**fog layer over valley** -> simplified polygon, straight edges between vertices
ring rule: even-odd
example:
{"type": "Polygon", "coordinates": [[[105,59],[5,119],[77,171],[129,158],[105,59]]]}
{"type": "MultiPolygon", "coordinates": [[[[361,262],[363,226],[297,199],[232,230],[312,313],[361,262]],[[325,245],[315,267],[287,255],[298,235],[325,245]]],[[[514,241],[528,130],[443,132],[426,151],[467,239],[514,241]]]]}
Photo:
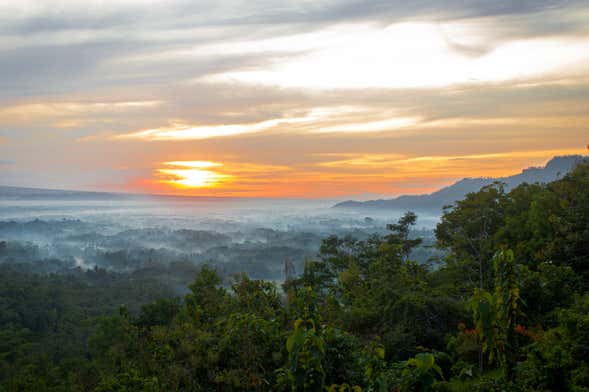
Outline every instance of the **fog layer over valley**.
{"type": "MultiPolygon", "coordinates": [[[[302,271],[305,260],[314,259],[323,239],[331,235],[364,239],[372,234],[386,232],[386,224],[395,221],[404,211],[380,212],[374,215],[331,209],[332,201],[258,199],[214,199],[131,196],[119,197],[106,194],[76,196],[70,192],[33,193],[29,190],[19,193],[13,189],[0,200],[0,262],[32,267],[41,273],[68,272],[75,270],[104,269],[108,271],[155,278],[177,290],[184,290],[202,263],[210,264],[223,276],[228,277],[243,272],[255,279],[283,280],[285,261],[293,264],[297,272],[302,271]]],[[[420,216],[415,234],[425,238],[424,245],[415,251],[415,258],[425,262],[435,251],[432,247],[434,234],[432,230],[438,218],[434,216],[420,216]]]]}

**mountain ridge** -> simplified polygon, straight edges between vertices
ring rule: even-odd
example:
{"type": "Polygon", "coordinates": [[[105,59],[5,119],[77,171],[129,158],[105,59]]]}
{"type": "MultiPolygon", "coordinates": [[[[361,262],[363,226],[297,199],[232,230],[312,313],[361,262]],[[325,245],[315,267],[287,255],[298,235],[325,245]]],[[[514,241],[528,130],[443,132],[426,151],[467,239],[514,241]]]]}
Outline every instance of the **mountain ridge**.
{"type": "Polygon", "coordinates": [[[119,199],[124,198],[128,195],[118,193],[91,191],[58,189],[38,188],[30,187],[8,186],[0,185],[0,199],[44,199],[46,198],[57,197],[73,199],[119,199]]]}
{"type": "Polygon", "coordinates": [[[588,157],[581,155],[567,155],[565,156],[556,156],[551,159],[542,167],[530,167],[515,175],[495,178],[491,177],[467,177],[429,194],[421,195],[402,195],[395,198],[364,201],[347,200],[336,204],[331,208],[364,209],[374,210],[391,209],[409,209],[419,211],[429,211],[436,210],[440,212],[444,206],[452,204],[458,200],[463,199],[466,194],[478,191],[483,187],[497,181],[505,183],[505,188],[509,190],[523,183],[545,183],[557,180],[573,169],[576,165],[588,157]]]}

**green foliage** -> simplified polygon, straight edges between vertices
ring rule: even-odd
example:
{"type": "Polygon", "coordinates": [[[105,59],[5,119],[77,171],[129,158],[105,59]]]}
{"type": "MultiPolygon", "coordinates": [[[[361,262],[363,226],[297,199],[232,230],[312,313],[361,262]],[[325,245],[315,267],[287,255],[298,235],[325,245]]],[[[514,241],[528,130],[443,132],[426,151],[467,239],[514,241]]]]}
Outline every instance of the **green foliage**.
{"type": "Polygon", "coordinates": [[[520,302],[519,287],[515,273],[513,251],[498,251],[493,260],[495,279],[495,289],[493,294],[481,289],[476,289],[470,303],[470,307],[474,313],[475,324],[481,340],[483,351],[488,353],[491,362],[496,360],[503,371],[505,379],[510,383],[513,378],[513,371],[518,355],[518,351],[515,328],[519,314],[520,302]]]}
{"type": "Polygon", "coordinates": [[[528,349],[526,359],[517,366],[517,375],[523,385],[531,389],[535,388],[539,390],[560,390],[585,391],[588,385],[589,367],[589,316],[589,293],[577,298],[571,307],[562,309],[557,312],[558,326],[544,332],[540,331],[534,342],[528,349]]]}
{"type": "Polygon", "coordinates": [[[432,390],[437,377],[438,378],[443,378],[442,372],[439,366],[435,362],[435,358],[433,354],[425,353],[421,353],[405,362],[404,367],[401,373],[401,389],[409,391],[411,390],[428,391],[432,390]]]}
{"type": "Polygon", "coordinates": [[[497,183],[482,188],[479,192],[468,194],[464,200],[458,201],[454,207],[447,208],[440,222],[436,228],[436,235],[439,247],[450,248],[452,255],[464,266],[465,280],[473,287],[489,289],[492,285],[491,263],[492,257],[499,245],[494,236],[505,222],[505,202],[507,198],[503,184],[497,183]]]}
{"type": "Polygon", "coordinates": [[[490,262],[493,254],[497,249],[508,248],[513,250],[516,262],[529,266],[534,271],[540,263],[552,263],[558,266],[570,266],[574,272],[582,277],[585,288],[589,283],[589,255],[586,251],[589,247],[589,183],[589,161],[584,161],[560,180],[545,184],[524,184],[506,193],[502,185],[498,184],[483,188],[480,192],[468,194],[465,199],[448,208],[436,229],[438,245],[451,251],[451,267],[459,270],[465,276],[470,288],[479,287],[491,289],[493,279],[490,262]]]}
{"type": "Polygon", "coordinates": [[[422,239],[418,238],[410,239],[410,228],[416,224],[417,216],[414,212],[409,211],[399,219],[398,223],[387,225],[387,229],[392,232],[384,237],[389,245],[392,245],[400,247],[402,258],[407,259],[410,254],[412,249],[418,246],[422,243],[422,239]]]}
{"type": "Polygon", "coordinates": [[[368,389],[370,391],[398,391],[402,392],[433,391],[437,390],[439,380],[443,380],[443,374],[441,368],[436,362],[435,354],[429,353],[419,353],[414,357],[404,361],[392,363],[379,372],[375,382],[371,383],[368,389]]]}
{"type": "Polygon", "coordinates": [[[321,332],[317,327],[314,320],[310,319],[305,320],[299,319],[295,321],[294,331],[288,339],[286,343],[288,354],[288,364],[285,373],[292,391],[322,391],[324,387],[326,373],[323,368],[323,362],[325,354],[325,343],[321,336],[321,332]]]}

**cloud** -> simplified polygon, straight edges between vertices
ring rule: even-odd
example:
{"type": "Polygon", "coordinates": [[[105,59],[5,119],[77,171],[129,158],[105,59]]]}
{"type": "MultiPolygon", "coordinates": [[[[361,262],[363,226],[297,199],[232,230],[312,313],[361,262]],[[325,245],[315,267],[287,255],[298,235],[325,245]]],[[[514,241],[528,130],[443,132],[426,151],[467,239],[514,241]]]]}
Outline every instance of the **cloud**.
{"type": "Polygon", "coordinates": [[[367,108],[350,106],[316,107],[304,112],[297,112],[285,113],[284,117],[246,124],[195,125],[173,124],[171,126],[145,130],[110,136],[115,140],[177,141],[182,140],[196,140],[274,131],[329,133],[347,132],[364,133],[368,132],[391,131],[416,125],[420,122],[420,118],[397,116],[381,112],[376,113],[367,108]]]}
{"type": "Polygon", "coordinates": [[[128,102],[47,102],[20,104],[0,108],[0,123],[7,125],[19,125],[48,124],[52,124],[57,128],[71,128],[68,124],[79,125],[91,121],[103,121],[107,120],[109,116],[126,115],[136,112],[141,112],[158,107],[163,103],[160,101],[130,101],[128,102]]]}
{"type": "Polygon", "coordinates": [[[492,176],[487,165],[477,168],[481,162],[499,164],[497,167],[504,171],[506,167],[513,167],[513,160],[523,160],[531,158],[536,159],[564,155],[578,154],[580,149],[566,149],[564,150],[549,150],[517,151],[471,155],[454,155],[446,156],[442,155],[424,156],[406,156],[399,154],[359,154],[355,153],[343,154],[330,154],[322,156],[339,158],[320,163],[322,167],[350,170],[371,171],[394,168],[397,175],[402,175],[399,169],[410,170],[415,174],[420,171],[438,175],[440,170],[449,170],[445,175],[452,176],[458,166],[465,172],[470,172],[473,177],[478,175],[485,176],[492,176]],[[482,173],[477,174],[476,170],[483,169],[482,173]]]}
{"type": "Polygon", "coordinates": [[[268,120],[263,122],[251,124],[215,125],[207,126],[192,126],[181,124],[175,124],[169,127],[144,130],[126,134],[113,136],[113,139],[134,139],[154,141],[169,140],[175,141],[182,140],[194,140],[237,135],[247,133],[251,133],[263,131],[271,128],[278,124],[280,120],[268,120]]]}
{"type": "MultiPolygon", "coordinates": [[[[515,40],[545,36],[573,36],[587,32],[587,8],[579,1],[495,1],[447,1],[402,3],[386,1],[337,1],[314,3],[297,1],[252,3],[228,1],[177,2],[99,1],[84,2],[66,1],[55,4],[31,1],[4,1],[0,8],[0,99],[51,94],[63,94],[115,86],[158,86],[192,80],[220,72],[230,75],[271,70],[284,59],[277,52],[297,52],[288,60],[296,76],[297,63],[296,56],[313,48],[326,39],[326,33],[342,25],[373,26],[375,32],[362,36],[364,45],[347,46],[359,51],[375,37],[380,27],[414,25],[418,21],[424,25],[442,25],[443,39],[429,33],[435,45],[444,44],[458,53],[486,53],[500,44],[515,40]],[[462,42],[470,36],[484,34],[485,42],[473,44],[462,42]],[[465,34],[458,34],[453,25],[466,26],[465,34]],[[228,49],[243,47],[246,53],[228,49]]],[[[345,60],[336,48],[323,48],[325,55],[345,60]]],[[[351,75],[352,82],[360,76],[351,75]]],[[[366,84],[356,80],[354,85],[366,84]]],[[[320,54],[313,64],[322,59],[320,54]]]]}
{"type": "Polygon", "coordinates": [[[246,25],[335,22],[354,20],[379,19],[387,21],[411,18],[432,19],[458,19],[497,16],[521,15],[544,12],[566,7],[582,6],[584,2],[580,0],[575,1],[553,0],[518,1],[500,0],[491,2],[484,0],[477,0],[466,2],[459,0],[420,1],[410,2],[394,2],[383,0],[362,1],[358,0],[331,0],[316,2],[289,0],[283,1],[245,2],[228,0],[222,1],[206,0],[197,2],[185,1],[175,1],[171,2],[127,0],[117,1],[88,1],[81,3],[74,1],[62,1],[58,4],[51,4],[30,0],[5,0],[0,8],[3,13],[11,12],[11,18],[6,17],[8,23],[3,25],[11,29],[18,29],[20,33],[85,28],[102,29],[125,25],[131,23],[148,26],[155,24],[164,27],[185,27],[189,25],[246,25]]]}
{"type": "MultiPolygon", "coordinates": [[[[386,27],[363,25],[340,26],[314,33],[285,38],[284,45],[277,42],[262,45],[299,48],[308,47],[311,52],[250,70],[226,72],[204,78],[213,82],[238,82],[313,89],[446,87],[451,85],[492,83],[516,80],[531,80],[561,78],[581,71],[586,73],[589,56],[589,35],[582,38],[541,38],[500,42],[493,49],[454,42],[449,45],[447,34],[442,34],[437,26],[431,23],[403,23],[390,25],[386,27]],[[473,51],[479,55],[472,56],[473,51]]],[[[470,37],[478,31],[471,31],[463,26],[461,36],[470,37]]],[[[253,50],[247,47],[243,50],[253,50]]]]}

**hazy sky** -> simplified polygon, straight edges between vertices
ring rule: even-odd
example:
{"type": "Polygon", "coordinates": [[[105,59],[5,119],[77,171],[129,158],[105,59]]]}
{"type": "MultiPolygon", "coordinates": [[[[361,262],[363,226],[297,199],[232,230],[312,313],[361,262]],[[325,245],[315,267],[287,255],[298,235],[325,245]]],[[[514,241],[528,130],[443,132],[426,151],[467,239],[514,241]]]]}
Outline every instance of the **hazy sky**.
{"type": "Polygon", "coordinates": [[[525,167],[545,163],[551,156],[586,152],[589,136],[589,2],[585,1],[500,0],[362,1],[331,0],[191,1],[79,1],[0,0],[0,184],[9,185],[98,190],[230,196],[363,197],[428,192],[465,176],[495,176],[512,174],[525,167]]]}

